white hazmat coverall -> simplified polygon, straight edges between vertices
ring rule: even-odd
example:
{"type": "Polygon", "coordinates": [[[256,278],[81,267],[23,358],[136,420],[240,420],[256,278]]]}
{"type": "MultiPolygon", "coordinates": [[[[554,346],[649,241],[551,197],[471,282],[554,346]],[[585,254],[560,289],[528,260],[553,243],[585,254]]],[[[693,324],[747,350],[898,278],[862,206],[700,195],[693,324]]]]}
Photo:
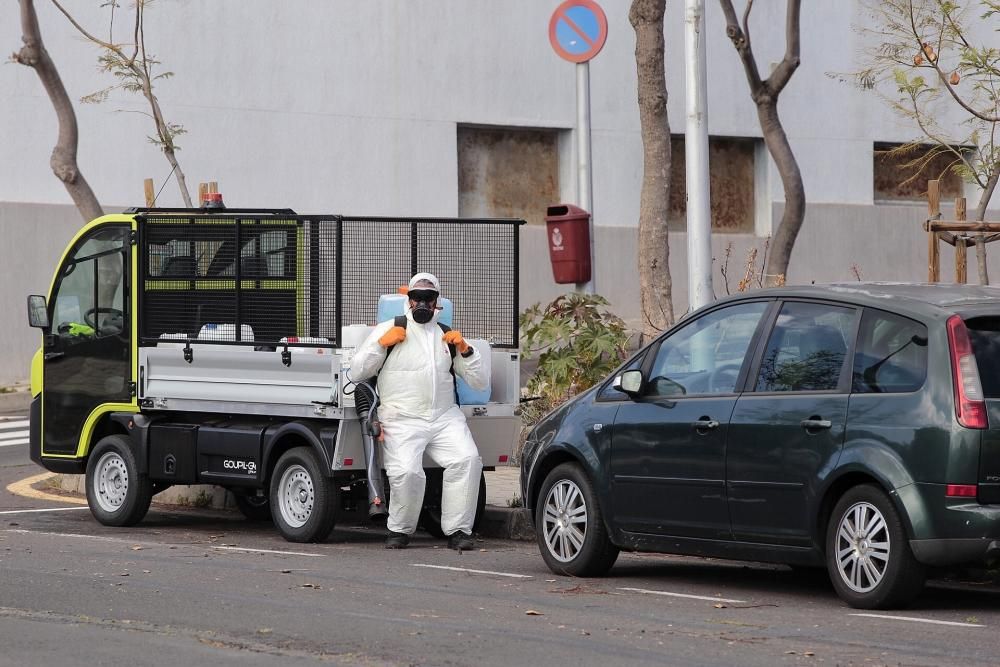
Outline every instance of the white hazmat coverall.
{"type": "Polygon", "coordinates": [[[390,501],[387,528],[393,532],[411,534],[415,531],[423,501],[426,480],[422,462],[425,451],[434,462],[444,468],[442,496],[441,529],[447,536],[459,531],[472,534],[483,463],[464,416],[455,399],[455,382],[450,368],[474,390],[486,389],[487,381],[479,352],[470,346],[471,353],[467,358],[458,353],[453,360],[448,346],[442,339],[444,333],[438,323],[438,312],[426,325],[415,322],[407,307],[406,337],[388,353],[378,341],[395,323],[391,320],[380,323],[355,352],[351,365],[351,380],[366,380],[378,374],[378,388],[381,403],[378,412],[384,436],[383,459],[390,485],[390,501]]]}

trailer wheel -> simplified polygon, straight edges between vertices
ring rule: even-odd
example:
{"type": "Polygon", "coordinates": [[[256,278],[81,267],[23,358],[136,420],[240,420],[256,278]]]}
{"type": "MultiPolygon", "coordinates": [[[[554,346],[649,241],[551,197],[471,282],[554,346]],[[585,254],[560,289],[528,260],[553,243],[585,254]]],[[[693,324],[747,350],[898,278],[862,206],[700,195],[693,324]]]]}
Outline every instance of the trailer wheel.
{"type": "MultiPolygon", "coordinates": [[[[419,525],[432,536],[439,538],[446,537],[441,526],[441,510],[443,479],[443,469],[427,470],[427,477],[424,500],[419,519],[419,525]]],[[[476,510],[473,526],[473,532],[477,531],[484,513],[486,496],[486,486],[485,475],[481,473],[476,510]]]]}
{"type": "Polygon", "coordinates": [[[147,476],[140,472],[127,438],[121,435],[109,435],[99,441],[89,456],[86,474],[86,494],[91,512],[100,523],[111,526],[131,526],[142,520],[149,508],[152,496],[152,484],[147,476]]]}
{"type": "Polygon", "coordinates": [[[274,523],[286,540],[294,542],[319,542],[324,540],[334,528],[338,491],[333,479],[323,474],[323,467],[310,447],[296,447],[286,452],[279,458],[271,478],[270,502],[274,523]]]}

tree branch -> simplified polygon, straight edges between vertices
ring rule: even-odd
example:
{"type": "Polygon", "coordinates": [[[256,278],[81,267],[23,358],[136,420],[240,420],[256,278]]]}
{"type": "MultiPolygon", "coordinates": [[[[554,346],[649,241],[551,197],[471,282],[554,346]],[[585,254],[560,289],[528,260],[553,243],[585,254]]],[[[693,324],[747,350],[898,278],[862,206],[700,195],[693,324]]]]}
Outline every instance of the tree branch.
{"type": "MultiPolygon", "coordinates": [[[[976,109],[962,99],[950,82],[946,73],[942,71],[939,64],[940,60],[939,53],[933,60],[928,57],[927,60],[938,75],[939,80],[950,95],[961,107],[974,116],[982,120],[989,122],[996,122],[1000,121],[1000,116],[990,116],[976,109]]],[[[908,0],[908,9],[911,33],[916,42],[918,53],[923,53],[923,44],[914,19],[914,10],[912,0],[908,0]]]]}
{"type": "Polygon", "coordinates": [[[70,22],[75,28],[89,40],[120,55],[121,51],[113,44],[102,40],[92,35],[77,22],[62,6],[57,0],[51,0],[56,7],[70,22]]]}
{"type": "Polygon", "coordinates": [[[786,45],[785,55],[775,70],[769,77],[766,83],[774,95],[780,93],[787,84],[793,74],[800,64],[800,18],[801,0],[788,0],[786,16],[786,27],[785,31],[786,45]]]}
{"type": "Polygon", "coordinates": [[[34,69],[47,93],[57,117],[58,125],[58,138],[50,159],[50,164],[54,174],[64,185],[77,208],[86,221],[102,216],[103,210],[92,190],[80,171],[77,162],[78,126],[72,104],[55,65],[43,44],[33,0],[20,0],[20,12],[23,48],[12,56],[13,61],[34,69]]]}
{"type": "Polygon", "coordinates": [[[741,27],[731,0],[720,0],[720,5],[727,21],[726,33],[732,42],[742,62],[751,91],[751,95],[755,100],[764,90],[764,84],[760,76],[747,35],[741,27]]]}

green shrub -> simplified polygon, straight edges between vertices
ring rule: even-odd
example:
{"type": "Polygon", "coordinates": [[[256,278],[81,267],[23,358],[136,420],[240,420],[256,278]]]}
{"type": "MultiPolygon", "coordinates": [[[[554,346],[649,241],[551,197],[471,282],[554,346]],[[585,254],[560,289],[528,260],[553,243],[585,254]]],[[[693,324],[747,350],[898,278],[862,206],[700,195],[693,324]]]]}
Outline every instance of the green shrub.
{"type": "Polygon", "coordinates": [[[537,357],[537,368],[524,390],[525,396],[536,399],[524,404],[522,412],[523,437],[540,418],[572,397],[599,382],[624,361],[629,351],[630,335],[624,321],[609,310],[608,301],[599,295],[572,293],[560,296],[543,308],[540,304],[534,304],[520,315],[521,349],[527,358],[537,357]]]}

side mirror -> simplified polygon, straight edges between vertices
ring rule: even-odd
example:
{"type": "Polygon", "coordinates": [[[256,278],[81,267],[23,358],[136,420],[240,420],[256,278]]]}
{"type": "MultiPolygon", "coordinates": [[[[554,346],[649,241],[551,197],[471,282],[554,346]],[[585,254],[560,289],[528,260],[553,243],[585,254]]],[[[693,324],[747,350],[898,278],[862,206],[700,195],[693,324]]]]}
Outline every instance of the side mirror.
{"type": "Polygon", "coordinates": [[[629,370],[616,377],[612,385],[614,389],[630,395],[630,396],[639,394],[641,390],[643,382],[643,376],[641,371],[637,370],[629,370]]]}
{"type": "Polygon", "coordinates": [[[29,325],[34,328],[40,328],[45,329],[49,328],[50,324],[47,312],[47,308],[46,297],[39,295],[32,295],[27,297],[28,317],[29,325]]]}

